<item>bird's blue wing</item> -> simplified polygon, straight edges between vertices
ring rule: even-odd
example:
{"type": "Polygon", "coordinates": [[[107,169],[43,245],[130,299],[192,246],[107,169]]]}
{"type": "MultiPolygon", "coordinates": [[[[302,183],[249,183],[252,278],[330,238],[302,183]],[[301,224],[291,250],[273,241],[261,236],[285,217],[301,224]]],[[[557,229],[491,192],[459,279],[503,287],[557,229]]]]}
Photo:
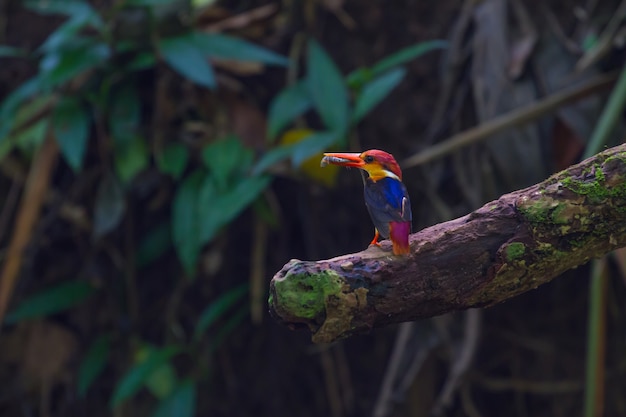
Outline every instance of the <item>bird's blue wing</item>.
{"type": "Polygon", "coordinates": [[[410,222],[412,219],[412,214],[410,201],[407,190],[403,183],[393,178],[385,178],[375,182],[367,180],[364,189],[364,196],[367,207],[373,222],[381,235],[385,238],[389,236],[389,222],[410,222]]]}

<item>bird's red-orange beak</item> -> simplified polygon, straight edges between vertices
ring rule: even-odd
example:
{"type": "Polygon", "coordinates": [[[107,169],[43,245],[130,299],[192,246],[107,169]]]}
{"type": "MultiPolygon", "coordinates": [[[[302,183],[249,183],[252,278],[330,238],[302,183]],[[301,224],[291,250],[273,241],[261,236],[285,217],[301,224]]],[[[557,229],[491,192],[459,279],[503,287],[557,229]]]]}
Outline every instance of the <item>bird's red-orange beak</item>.
{"type": "Polygon", "coordinates": [[[361,157],[361,153],[324,153],[324,156],[321,161],[320,165],[323,167],[330,164],[348,167],[364,168],[365,163],[361,157]]]}

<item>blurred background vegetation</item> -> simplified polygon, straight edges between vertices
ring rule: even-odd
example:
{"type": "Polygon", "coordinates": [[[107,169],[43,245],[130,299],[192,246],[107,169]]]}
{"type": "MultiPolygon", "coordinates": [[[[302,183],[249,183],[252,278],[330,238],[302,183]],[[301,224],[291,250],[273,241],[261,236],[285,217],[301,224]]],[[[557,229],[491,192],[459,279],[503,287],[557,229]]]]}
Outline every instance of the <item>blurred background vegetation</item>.
{"type": "Polygon", "coordinates": [[[0,279],[0,414],[8,416],[429,416],[573,416],[626,415],[626,252],[619,252],[499,306],[382,329],[329,346],[312,346],[308,334],[279,327],[267,314],[267,286],[272,276],[291,258],[322,259],[364,249],[373,234],[357,173],[318,168],[321,151],[385,149],[400,160],[414,207],[414,230],[459,216],[508,191],[530,185],[624,138],[626,1],[445,0],[436,2],[319,0],[246,2],[199,0],[5,0],[0,2],[0,279]]]}

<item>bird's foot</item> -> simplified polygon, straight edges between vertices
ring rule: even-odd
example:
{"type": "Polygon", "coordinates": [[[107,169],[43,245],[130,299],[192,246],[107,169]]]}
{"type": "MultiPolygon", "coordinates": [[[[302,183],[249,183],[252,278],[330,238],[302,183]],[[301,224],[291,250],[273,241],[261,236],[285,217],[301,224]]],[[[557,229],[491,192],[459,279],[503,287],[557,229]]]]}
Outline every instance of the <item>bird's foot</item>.
{"type": "Polygon", "coordinates": [[[369,246],[375,245],[376,246],[381,247],[381,245],[378,241],[380,235],[377,229],[375,229],[375,235],[371,242],[370,242],[369,246]]]}

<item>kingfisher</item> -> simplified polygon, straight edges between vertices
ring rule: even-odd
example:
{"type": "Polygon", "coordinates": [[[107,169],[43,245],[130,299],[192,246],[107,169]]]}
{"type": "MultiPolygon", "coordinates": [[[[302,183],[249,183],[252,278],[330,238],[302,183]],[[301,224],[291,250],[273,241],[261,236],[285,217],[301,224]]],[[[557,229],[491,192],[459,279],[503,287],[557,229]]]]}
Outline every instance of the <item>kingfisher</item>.
{"type": "Polygon", "coordinates": [[[385,151],[373,149],[360,153],[325,153],[321,161],[322,168],[328,164],[359,168],[363,179],[365,204],[375,227],[375,235],[370,244],[381,246],[378,242],[380,236],[391,239],[394,255],[410,254],[409,235],[411,231],[412,215],[410,200],[406,187],[402,182],[402,172],[394,157],[385,151]]]}

